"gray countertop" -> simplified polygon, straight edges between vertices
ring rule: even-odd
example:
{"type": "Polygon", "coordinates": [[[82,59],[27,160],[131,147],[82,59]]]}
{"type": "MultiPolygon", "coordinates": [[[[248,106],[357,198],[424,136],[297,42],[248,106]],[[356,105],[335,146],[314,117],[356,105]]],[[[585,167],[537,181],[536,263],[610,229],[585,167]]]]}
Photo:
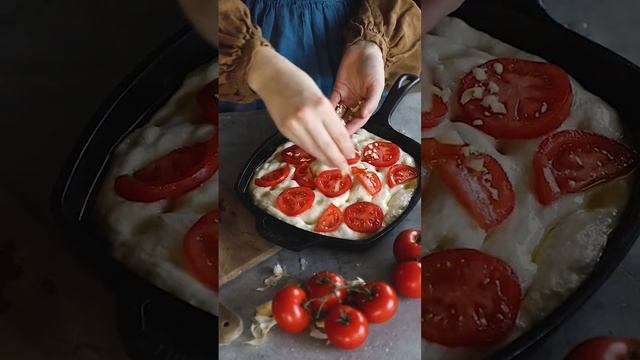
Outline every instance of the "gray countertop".
{"type": "MultiPolygon", "coordinates": [[[[286,267],[293,278],[303,282],[314,273],[323,270],[336,271],[349,280],[359,276],[368,281],[380,280],[391,283],[391,273],[395,262],[392,253],[393,240],[400,231],[409,228],[420,228],[420,204],[419,202],[406,219],[372,248],[364,252],[347,252],[321,248],[311,248],[298,252],[284,250],[223,286],[220,291],[220,300],[237,313],[245,323],[245,330],[242,336],[232,344],[220,347],[220,359],[275,359],[290,358],[304,353],[304,359],[377,359],[382,354],[393,354],[394,358],[415,359],[420,358],[420,301],[401,298],[397,314],[389,321],[383,324],[370,325],[368,339],[362,347],[352,351],[336,350],[324,341],[310,337],[308,332],[294,335],[283,332],[276,328],[270,333],[266,343],[257,347],[242,343],[252,338],[249,328],[256,307],[272,298],[279,286],[263,292],[254,291],[271,273],[276,262],[286,267]],[[300,257],[309,262],[304,271],[300,271],[299,262],[300,257]]],[[[231,188],[242,167],[258,146],[277,130],[264,111],[220,115],[221,133],[220,143],[221,149],[221,187],[231,188]]],[[[393,127],[418,141],[420,134],[418,120],[420,107],[419,85],[402,100],[391,119],[393,127]]],[[[236,197],[224,201],[240,201],[236,197]]]]}

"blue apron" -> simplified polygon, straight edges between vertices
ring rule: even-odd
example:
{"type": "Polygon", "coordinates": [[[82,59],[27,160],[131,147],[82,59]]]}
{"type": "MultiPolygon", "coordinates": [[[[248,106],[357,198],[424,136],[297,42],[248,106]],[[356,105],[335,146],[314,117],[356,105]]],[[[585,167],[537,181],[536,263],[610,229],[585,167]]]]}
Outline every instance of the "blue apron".
{"type": "MultiPolygon", "coordinates": [[[[244,0],[251,13],[253,23],[261,27],[264,38],[268,40],[277,52],[288,59],[312,77],[324,94],[329,97],[331,93],[343,52],[344,44],[343,29],[357,10],[360,1],[346,0],[244,0]]],[[[256,110],[265,108],[264,103],[260,101],[244,104],[222,101],[220,105],[220,112],[234,112],[256,110]]]]}

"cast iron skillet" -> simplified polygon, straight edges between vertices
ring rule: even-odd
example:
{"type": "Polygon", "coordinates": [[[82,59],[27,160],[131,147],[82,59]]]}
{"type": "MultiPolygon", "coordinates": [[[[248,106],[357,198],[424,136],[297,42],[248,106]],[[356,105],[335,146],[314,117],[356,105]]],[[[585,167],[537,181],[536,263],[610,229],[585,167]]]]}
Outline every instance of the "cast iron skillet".
{"type": "Polygon", "coordinates": [[[88,125],[59,176],[52,195],[52,210],[59,223],[81,257],[97,270],[102,279],[113,289],[117,297],[119,326],[123,340],[131,355],[138,359],[213,359],[217,354],[218,318],[195,307],[177,298],[130,271],[110,255],[110,244],[100,231],[93,213],[95,196],[100,186],[102,176],[106,171],[111,150],[130,132],[146,123],[180,86],[186,75],[200,66],[213,60],[217,55],[217,50],[212,48],[203,41],[190,29],[184,29],[166,42],[133,71],[115,90],[88,125]]]}
{"type": "MultiPolygon", "coordinates": [[[[452,15],[460,18],[475,28],[514,46],[539,56],[562,67],[589,91],[602,98],[617,110],[623,123],[629,141],[636,149],[640,149],[640,113],[635,92],[626,90],[635,88],[640,81],[640,69],[629,61],[599,45],[567,29],[553,20],[546,12],[541,4],[535,0],[466,0],[465,4],[452,15]]],[[[527,349],[547,335],[577,310],[606,280],[624,258],[640,233],[640,201],[630,201],[623,212],[618,225],[610,235],[602,256],[592,273],[568,299],[548,316],[520,337],[493,355],[492,359],[527,358],[527,349]]],[[[638,199],[640,195],[640,180],[637,175],[633,182],[630,199],[638,199]]],[[[557,354],[559,358],[567,354],[557,354]]]]}
{"type": "MultiPolygon", "coordinates": [[[[235,185],[235,189],[243,203],[255,216],[257,232],[265,239],[275,244],[291,250],[298,251],[314,245],[319,245],[338,249],[351,250],[363,250],[370,247],[402,221],[419,200],[421,194],[419,187],[414,191],[407,208],[401,215],[386,227],[369,238],[361,240],[348,240],[323,235],[304,230],[289,224],[269,214],[254,204],[251,194],[250,187],[254,171],[275,152],[278,147],[288,140],[278,132],[265,141],[252,155],[238,177],[235,185]]],[[[419,78],[413,75],[406,74],[399,77],[390,89],[388,94],[381,107],[370,119],[364,127],[368,131],[396,144],[416,160],[416,165],[420,166],[420,144],[392,128],[389,122],[393,112],[402,98],[407,94],[409,90],[419,82],[419,78]]]]}

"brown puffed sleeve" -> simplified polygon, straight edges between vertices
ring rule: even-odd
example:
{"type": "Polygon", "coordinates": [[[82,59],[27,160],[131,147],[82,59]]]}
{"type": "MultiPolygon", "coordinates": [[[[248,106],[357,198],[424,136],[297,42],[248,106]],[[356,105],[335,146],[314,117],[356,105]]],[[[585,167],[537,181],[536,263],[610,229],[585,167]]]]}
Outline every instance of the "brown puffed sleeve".
{"type": "Polygon", "coordinates": [[[248,85],[247,70],[250,64],[255,50],[260,47],[268,47],[272,46],[262,36],[260,28],[252,23],[249,8],[240,0],[221,0],[219,6],[219,67],[220,71],[219,78],[219,95],[221,100],[246,103],[256,100],[257,96],[248,85]]]}
{"type": "Polygon", "coordinates": [[[385,80],[388,87],[401,73],[420,74],[421,54],[421,11],[412,0],[363,0],[358,14],[347,26],[345,32],[346,44],[351,45],[361,40],[373,42],[381,48],[385,62],[385,80]]]}

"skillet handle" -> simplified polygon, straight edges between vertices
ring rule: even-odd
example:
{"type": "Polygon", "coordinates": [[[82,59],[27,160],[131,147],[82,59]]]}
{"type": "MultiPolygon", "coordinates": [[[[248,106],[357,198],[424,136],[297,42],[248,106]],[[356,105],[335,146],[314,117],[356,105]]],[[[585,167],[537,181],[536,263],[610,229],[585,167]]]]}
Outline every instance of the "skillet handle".
{"type": "Polygon", "coordinates": [[[384,119],[388,125],[393,112],[401,100],[420,80],[418,76],[411,74],[401,74],[391,87],[381,107],[376,113],[376,118],[384,119]]]}

